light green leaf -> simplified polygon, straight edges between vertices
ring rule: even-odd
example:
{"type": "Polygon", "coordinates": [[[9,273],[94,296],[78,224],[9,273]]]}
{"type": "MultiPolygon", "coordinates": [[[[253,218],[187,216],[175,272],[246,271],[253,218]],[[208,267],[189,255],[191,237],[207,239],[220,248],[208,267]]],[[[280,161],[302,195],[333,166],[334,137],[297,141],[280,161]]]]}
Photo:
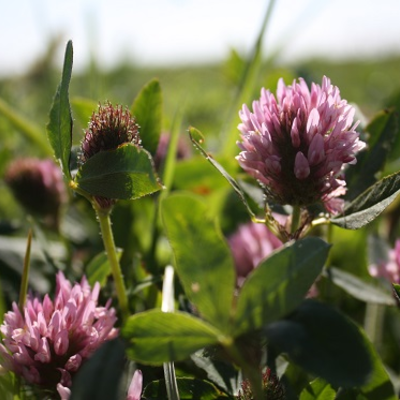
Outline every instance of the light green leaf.
{"type": "Polygon", "coordinates": [[[142,89],[134,101],[130,110],[140,127],[140,135],[143,147],[154,156],[156,152],[162,127],[162,94],[160,85],[158,79],[153,79],[146,85],[142,89]]]}
{"type": "Polygon", "coordinates": [[[230,330],[230,317],[235,281],[235,275],[233,261],[230,250],[221,233],[216,227],[215,222],[207,216],[207,206],[193,196],[181,194],[176,194],[168,197],[162,203],[162,217],[168,238],[172,247],[176,263],[176,270],[186,293],[191,302],[195,305],[204,318],[223,331],[230,330]]]}
{"type": "Polygon", "coordinates": [[[321,272],[327,257],[330,246],[320,238],[307,238],[296,242],[287,244],[281,249],[275,252],[265,260],[249,275],[240,291],[237,305],[234,335],[238,335],[259,329],[263,326],[288,314],[300,305],[312,284],[321,272]]]}
{"type": "Polygon", "coordinates": [[[319,378],[318,378],[308,384],[306,388],[301,392],[299,400],[334,400],[336,395],[335,391],[330,384],[319,378]]]}
{"type": "Polygon", "coordinates": [[[221,333],[208,324],[186,313],[181,312],[167,313],[157,310],[152,310],[145,312],[136,314],[130,317],[125,325],[122,329],[122,336],[129,341],[128,354],[132,360],[148,364],[160,365],[165,362],[184,360],[196,351],[206,346],[217,344],[221,335],[221,333]]]}
{"type": "Polygon", "coordinates": [[[159,191],[162,187],[154,170],[151,157],[147,151],[131,144],[127,144],[120,147],[115,150],[103,151],[96,154],[85,162],[78,171],[75,180],[79,188],[94,196],[99,196],[116,199],[135,199],[159,191]]]}
{"type": "Polygon", "coordinates": [[[47,127],[47,132],[50,143],[54,151],[55,158],[59,161],[64,175],[69,179],[71,179],[71,175],[69,167],[72,141],[72,119],[69,98],[69,86],[72,72],[73,52],[72,41],[67,42],[61,81],[56,92],[50,112],[49,121],[47,127]]]}

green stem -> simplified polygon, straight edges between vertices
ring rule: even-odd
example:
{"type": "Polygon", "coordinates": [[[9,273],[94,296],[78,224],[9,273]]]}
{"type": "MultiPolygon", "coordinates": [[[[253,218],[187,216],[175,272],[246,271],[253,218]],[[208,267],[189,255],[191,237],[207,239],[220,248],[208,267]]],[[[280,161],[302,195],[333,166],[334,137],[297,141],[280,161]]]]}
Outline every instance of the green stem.
{"type": "Polygon", "coordinates": [[[23,309],[25,305],[28,288],[28,282],[30,262],[31,245],[32,239],[32,230],[30,229],[28,234],[26,251],[25,253],[23,269],[22,277],[19,296],[19,308],[22,314],[24,316],[23,309]]]}
{"type": "Polygon", "coordinates": [[[291,227],[291,234],[295,234],[295,233],[298,229],[300,224],[301,210],[299,206],[293,206],[292,218],[291,227]]]}
{"type": "Polygon", "coordinates": [[[248,363],[243,357],[241,353],[239,348],[233,343],[223,345],[225,350],[238,366],[241,367],[244,377],[249,380],[251,387],[253,395],[254,400],[263,400],[263,391],[261,375],[259,369],[248,363]]]}
{"type": "Polygon", "coordinates": [[[123,320],[127,319],[129,315],[128,299],[122,273],[118,259],[113,233],[111,227],[110,214],[110,210],[104,210],[97,207],[94,202],[93,205],[97,215],[100,225],[103,242],[111,267],[116,289],[119,304],[122,314],[123,320]]]}

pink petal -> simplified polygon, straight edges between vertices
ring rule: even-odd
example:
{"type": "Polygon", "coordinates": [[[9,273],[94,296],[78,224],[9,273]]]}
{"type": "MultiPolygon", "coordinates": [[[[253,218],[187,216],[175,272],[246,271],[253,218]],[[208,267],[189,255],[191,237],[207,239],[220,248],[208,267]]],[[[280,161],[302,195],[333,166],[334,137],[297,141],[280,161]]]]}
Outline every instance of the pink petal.
{"type": "Polygon", "coordinates": [[[140,400],[142,391],[143,379],[142,373],[140,370],[136,370],[134,374],[130,385],[129,388],[126,400],[140,400]]]}
{"type": "Polygon", "coordinates": [[[294,171],[296,178],[302,180],[307,178],[310,174],[310,167],[307,159],[302,152],[298,152],[296,156],[295,161],[294,171]]]}

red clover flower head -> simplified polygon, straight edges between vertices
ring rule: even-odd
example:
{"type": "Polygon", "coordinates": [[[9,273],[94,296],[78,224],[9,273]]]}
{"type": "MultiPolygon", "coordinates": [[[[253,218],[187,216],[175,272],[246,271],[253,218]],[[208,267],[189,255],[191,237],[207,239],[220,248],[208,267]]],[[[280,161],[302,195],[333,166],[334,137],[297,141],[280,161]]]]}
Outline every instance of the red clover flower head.
{"type": "Polygon", "coordinates": [[[110,307],[111,299],[104,307],[97,305],[100,287],[97,282],[92,290],[84,276],[80,282],[72,285],[60,271],[56,277],[56,291],[54,301],[46,294],[43,300],[30,296],[21,312],[15,302],[12,306],[12,311],[7,312],[4,317],[4,321],[0,328],[3,338],[0,347],[0,362],[3,367],[23,377],[28,384],[36,385],[42,388],[53,392],[57,390],[62,399],[68,399],[73,376],[87,358],[105,342],[116,337],[118,332],[114,325],[117,319],[115,310],[110,307]]]}
{"type": "Polygon", "coordinates": [[[50,159],[22,158],[15,160],[9,165],[5,174],[5,181],[20,204],[31,214],[41,217],[48,226],[53,228],[57,228],[59,223],[60,212],[62,204],[66,202],[67,194],[60,168],[50,159]]]}
{"type": "Polygon", "coordinates": [[[298,82],[294,81],[291,86],[286,86],[282,79],[279,80],[276,97],[268,90],[262,88],[260,99],[252,104],[252,113],[245,104],[239,114],[242,121],[237,128],[241,131],[242,142],[237,142],[241,151],[237,158],[242,168],[261,183],[268,198],[280,204],[288,204],[296,206],[308,206],[321,201],[326,209],[331,214],[341,213],[344,201],[338,197],[346,193],[346,182],[342,179],[343,169],[346,165],[356,163],[356,153],[365,147],[365,143],[359,140],[359,133],[355,131],[358,123],[353,124],[355,110],[346,100],[341,99],[339,89],[332,85],[328,77],[323,77],[321,86],[312,82],[311,91],[301,77],[298,82]]]}

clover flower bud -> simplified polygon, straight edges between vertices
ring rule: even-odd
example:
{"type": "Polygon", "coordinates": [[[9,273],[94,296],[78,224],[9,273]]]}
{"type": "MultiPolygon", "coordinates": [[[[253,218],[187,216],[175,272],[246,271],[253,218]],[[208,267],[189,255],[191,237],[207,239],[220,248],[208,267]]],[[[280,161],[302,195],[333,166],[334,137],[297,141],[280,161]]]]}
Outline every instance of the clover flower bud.
{"type": "MultiPolygon", "coordinates": [[[[97,112],[93,112],[92,116],[84,135],[84,138],[81,144],[81,152],[80,163],[83,164],[89,159],[99,152],[111,150],[115,150],[121,146],[129,143],[140,147],[141,141],[139,134],[139,127],[135,119],[130,113],[128,109],[118,105],[114,106],[107,101],[104,105],[99,104],[97,112]]],[[[117,200],[98,196],[95,199],[102,209],[110,209],[117,200]]]]}
{"type": "Polygon", "coordinates": [[[34,158],[21,158],[13,161],[8,167],[5,174],[5,181],[20,204],[30,213],[35,216],[42,218],[45,224],[52,228],[58,228],[61,208],[66,201],[67,195],[61,171],[57,165],[50,159],[41,160],[34,158]]]}
{"type": "MultiPolygon", "coordinates": [[[[278,377],[267,367],[262,377],[263,381],[262,383],[264,398],[267,400],[285,400],[285,390],[278,377]]],[[[251,400],[254,398],[250,384],[248,380],[242,381],[241,388],[237,396],[237,400],[251,400]]]]}
{"type": "Polygon", "coordinates": [[[301,77],[298,82],[294,81],[291,86],[286,86],[281,78],[279,79],[276,97],[268,90],[262,89],[260,99],[252,103],[252,112],[245,104],[239,114],[241,121],[237,128],[241,131],[242,141],[237,143],[241,151],[237,159],[242,168],[253,177],[258,180],[263,187],[268,198],[276,203],[304,207],[320,202],[330,214],[339,214],[343,209],[344,201],[338,197],[346,193],[346,183],[343,177],[344,166],[356,163],[356,153],[365,148],[365,143],[359,140],[359,133],[355,131],[358,123],[353,124],[355,109],[340,97],[339,89],[331,84],[327,77],[323,77],[321,86],[312,82],[311,91],[301,77]]]}

